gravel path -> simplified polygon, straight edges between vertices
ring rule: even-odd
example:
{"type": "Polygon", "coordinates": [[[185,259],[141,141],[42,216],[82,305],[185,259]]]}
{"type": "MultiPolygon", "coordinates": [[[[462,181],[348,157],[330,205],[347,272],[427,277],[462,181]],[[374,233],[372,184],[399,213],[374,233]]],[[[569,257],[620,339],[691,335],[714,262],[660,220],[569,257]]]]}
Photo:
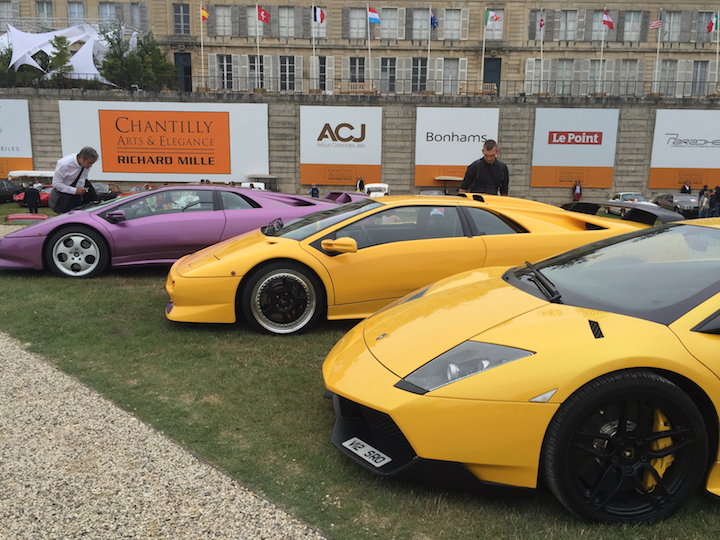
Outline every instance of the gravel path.
{"type": "MultiPolygon", "coordinates": [[[[0,332],[0,539],[60,539],[89,538],[94,540],[129,538],[222,539],[322,539],[326,537],[210,465],[201,461],[182,447],[35,355],[27,352],[19,342],[0,332]]],[[[0,235],[10,233],[9,226],[2,226],[0,235]]]]}

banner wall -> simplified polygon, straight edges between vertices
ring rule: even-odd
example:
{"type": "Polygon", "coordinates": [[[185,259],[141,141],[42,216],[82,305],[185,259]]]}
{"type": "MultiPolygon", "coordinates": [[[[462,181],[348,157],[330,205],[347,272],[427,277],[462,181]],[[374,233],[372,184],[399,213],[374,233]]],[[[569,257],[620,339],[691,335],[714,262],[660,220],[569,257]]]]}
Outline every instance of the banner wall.
{"type": "Polygon", "coordinates": [[[0,100],[0,178],[7,178],[8,172],[15,170],[32,170],[33,166],[28,101],[8,99],[9,100],[0,100]]]}

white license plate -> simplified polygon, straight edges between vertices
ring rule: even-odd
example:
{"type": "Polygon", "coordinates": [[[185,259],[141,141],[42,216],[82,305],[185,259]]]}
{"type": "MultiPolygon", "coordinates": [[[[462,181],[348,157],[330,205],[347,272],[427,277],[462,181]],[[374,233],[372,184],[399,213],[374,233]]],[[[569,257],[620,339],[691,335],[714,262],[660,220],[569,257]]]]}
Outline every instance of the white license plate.
{"type": "Polygon", "coordinates": [[[342,445],[369,463],[378,468],[392,461],[392,459],[388,456],[356,437],[354,437],[342,443],[342,445]]]}

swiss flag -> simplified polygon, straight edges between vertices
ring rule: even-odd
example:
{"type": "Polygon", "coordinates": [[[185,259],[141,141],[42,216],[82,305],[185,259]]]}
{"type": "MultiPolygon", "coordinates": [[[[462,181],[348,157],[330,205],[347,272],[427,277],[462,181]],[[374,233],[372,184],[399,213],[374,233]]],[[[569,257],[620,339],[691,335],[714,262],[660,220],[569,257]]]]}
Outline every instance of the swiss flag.
{"type": "Polygon", "coordinates": [[[258,20],[264,23],[269,24],[270,16],[269,12],[265,11],[262,7],[258,6],[258,20]]]}
{"type": "Polygon", "coordinates": [[[610,30],[614,30],[614,25],[612,20],[608,14],[607,11],[604,11],[603,18],[603,24],[608,26],[610,30]]]}

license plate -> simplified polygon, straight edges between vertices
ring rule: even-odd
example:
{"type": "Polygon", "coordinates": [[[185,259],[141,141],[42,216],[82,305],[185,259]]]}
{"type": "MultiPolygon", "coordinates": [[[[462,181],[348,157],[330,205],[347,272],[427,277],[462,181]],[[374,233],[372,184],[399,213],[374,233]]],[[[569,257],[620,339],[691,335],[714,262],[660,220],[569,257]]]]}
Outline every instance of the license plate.
{"type": "Polygon", "coordinates": [[[388,456],[356,437],[354,437],[342,443],[343,446],[377,468],[379,468],[393,460],[388,456]]]}

